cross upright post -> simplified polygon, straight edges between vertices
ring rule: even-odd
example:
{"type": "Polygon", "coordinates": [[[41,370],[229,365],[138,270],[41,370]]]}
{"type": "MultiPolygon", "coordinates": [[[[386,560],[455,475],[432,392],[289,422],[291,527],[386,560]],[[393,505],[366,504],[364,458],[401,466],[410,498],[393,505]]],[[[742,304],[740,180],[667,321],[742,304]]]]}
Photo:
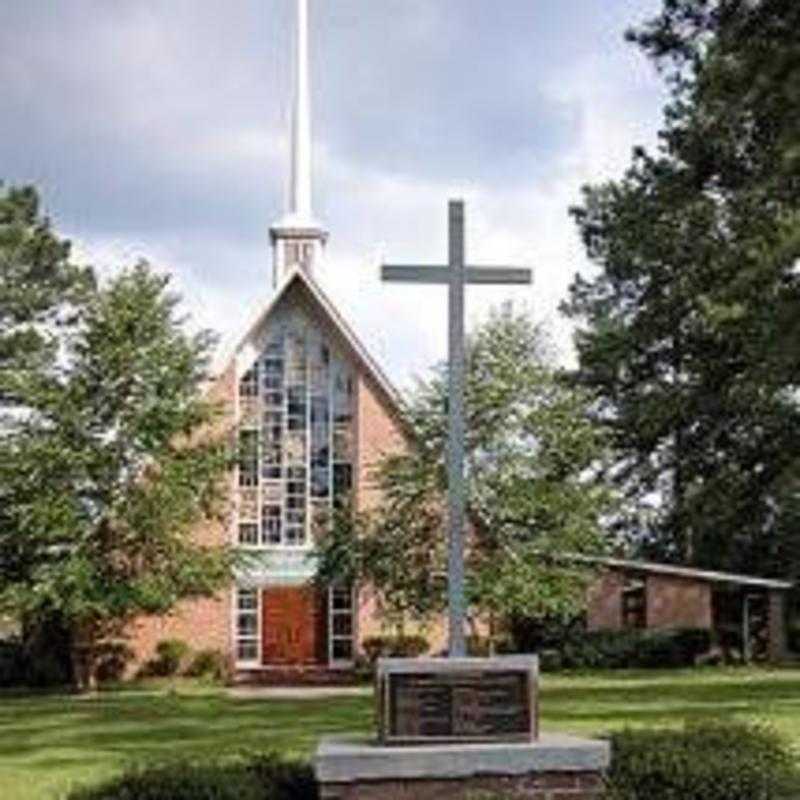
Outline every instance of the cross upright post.
{"type": "Polygon", "coordinates": [[[463,656],[466,652],[464,625],[466,610],[464,584],[464,530],[466,502],[464,480],[464,383],[465,361],[464,330],[465,280],[464,204],[457,202],[449,202],[448,226],[450,279],[448,289],[449,322],[448,415],[448,519],[449,531],[448,574],[449,652],[453,651],[453,657],[463,656]]]}
{"type": "Polygon", "coordinates": [[[464,203],[459,200],[451,200],[448,208],[449,264],[443,267],[400,265],[383,265],[382,276],[384,281],[432,284],[446,284],[448,288],[448,340],[449,344],[448,365],[448,438],[447,459],[448,481],[448,573],[449,657],[456,658],[466,656],[465,625],[466,615],[464,553],[464,534],[466,518],[466,491],[464,469],[465,417],[464,408],[465,358],[464,322],[465,284],[530,284],[532,280],[531,270],[509,267],[468,267],[465,262],[464,203]]]}

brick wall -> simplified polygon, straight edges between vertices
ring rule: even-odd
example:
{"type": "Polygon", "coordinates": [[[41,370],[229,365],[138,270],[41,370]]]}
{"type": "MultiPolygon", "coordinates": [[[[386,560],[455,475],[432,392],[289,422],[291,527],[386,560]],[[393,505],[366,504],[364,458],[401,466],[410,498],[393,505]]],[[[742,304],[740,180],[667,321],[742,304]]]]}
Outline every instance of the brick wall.
{"type": "Polygon", "coordinates": [[[655,629],[679,628],[683,627],[711,629],[712,625],[712,598],[711,585],[707,582],[684,578],[660,575],[649,575],[646,579],[646,595],[647,627],[655,629]]]}
{"type": "Polygon", "coordinates": [[[625,575],[619,571],[604,570],[590,588],[588,592],[587,603],[587,626],[589,630],[619,630],[623,627],[622,600],[622,594],[625,584],[625,575]]]}
{"type": "Polygon", "coordinates": [[[496,795],[513,800],[595,800],[602,795],[602,778],[600,772],[546,772],[512,777],[495,777],[489,776],[458,780],[412,780],[376,781],[348,784],[322,784],[320,794],[321,800],[445,800],[475,800],[481,796],[496,795]]]}
{"type": "MultiPolygon", "coordinates": [[[[384,455],[400,450],[407,445],[400,423],[391,412],[380,390],[363,373],[359,373],[357,385],[355,422],[356,430],[356,454],[354,476],[354,500],[359,511],[375,508],[380,501],[380,494],[371,477],[371,472],[384,455]]],[[[377,604],[374,592],[367,586],[359,592],[358,605],[357,636],[360,642],[369,637],[387,634],[385,624],[377,604]]]]}
{"type": "Polygon", "coordinates": [[[373,481],[371,472],[385,455],[404,450],[407,445],[407,440],[400,422],[390,408],[382,393],[368,377],[361,372],[358,377],[355,421],[356,429],[355,502],[360,510],[374,508],[380,501],[380,494],[373,481]]]}

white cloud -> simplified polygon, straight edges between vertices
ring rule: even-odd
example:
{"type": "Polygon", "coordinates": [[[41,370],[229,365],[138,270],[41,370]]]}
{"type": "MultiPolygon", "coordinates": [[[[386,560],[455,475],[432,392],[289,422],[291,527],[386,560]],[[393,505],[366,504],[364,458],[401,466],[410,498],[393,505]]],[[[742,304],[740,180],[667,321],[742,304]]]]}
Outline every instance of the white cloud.
{"type": "MultiPolygon", "coordinates": [[[[446,202],[453,195],[466,199],[468,252],[471,262],[531,265],[536,273],[533,289],[476,288],[469,291],[468,314],[472,325],[506,297],[527,299],[539,317],[551,321],[564,360],[570,359],[570,329],[555,311],[574,272],[587,265],[567,208],[579,200],[580,185],[620,174],[635,143],[652,143],[663,95],[650,65],[620,38],[629,15],[654,9],[658,0],[619,4],[537,6],[534,14],[527,0],[506,0],[519,14],[498,13],[496,27],[479,33],[469,22],[473,14],[489,27],[493,17],[478,0],[402,0],[378,6],[363,0],[337,0],[337,7],[318,6],[328,28],[318,56],[316,151],[318,208],[332,225],[327,265],[320,272],[320,281],[399,385],[446,355],[445,289],[380,285],[380,261],[438,263],[446,258],[446,202]],[[525,25],[544,25],[550,39],[531,39],[525,25]],[[394,136],[411,149],[400,158],[391,146],[394,136]],[[588,8],[579,20],[570,16],[569,8],[588,8]],[[485,34],[493,50],[474,49],[485,34]],[[471,63],[464,74],[465,50],[471,63]]],[[[274,0],[256,9],[247,2],[103,3],[59,6],[57,21],[46,2],[16,13],[32,31],[1,59],[0,102],[36,102],[32,120],[0,144],[1,175],[42,176],[55,213],[73,203],[67,224],[84,253],[106,274],[143,256],[173,273],[195,325],[229,333],[266,299],[270,288],[268,226],[280,216],[286,162],[287,6],[274,0]]]]}

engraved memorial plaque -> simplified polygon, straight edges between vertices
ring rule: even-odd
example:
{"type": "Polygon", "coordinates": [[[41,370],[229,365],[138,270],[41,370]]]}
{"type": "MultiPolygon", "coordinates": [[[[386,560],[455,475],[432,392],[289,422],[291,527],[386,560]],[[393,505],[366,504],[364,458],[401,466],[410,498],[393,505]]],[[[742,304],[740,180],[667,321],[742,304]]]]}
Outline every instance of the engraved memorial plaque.
{"type": "Polygon", "coordinates": [[[380,738],[384,744],[418,744],[422,743],[532,741],[537,735],[536,690],[538,667],[536,657],[507,657],[491,659],[387,659],[378,663],[378,685],[380,708],[380,738]]]}

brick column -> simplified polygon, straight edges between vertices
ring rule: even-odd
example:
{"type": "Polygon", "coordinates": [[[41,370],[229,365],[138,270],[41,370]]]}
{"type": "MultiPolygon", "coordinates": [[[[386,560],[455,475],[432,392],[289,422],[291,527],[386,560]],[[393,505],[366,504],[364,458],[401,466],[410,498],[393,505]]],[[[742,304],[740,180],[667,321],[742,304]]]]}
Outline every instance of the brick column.
{"type": "Polygon", "coordinates": [[[578,772],[558,772],[554,771],[513,777],[480,777],[458,780],[412,780],[368,781],[345,784],[322,784],[320,788],[320,800],[470,800],[485,795],[508,797],[517,800],[598,800],[602,794],[603,782],[601,773],[592,771],[578,772]]]}

